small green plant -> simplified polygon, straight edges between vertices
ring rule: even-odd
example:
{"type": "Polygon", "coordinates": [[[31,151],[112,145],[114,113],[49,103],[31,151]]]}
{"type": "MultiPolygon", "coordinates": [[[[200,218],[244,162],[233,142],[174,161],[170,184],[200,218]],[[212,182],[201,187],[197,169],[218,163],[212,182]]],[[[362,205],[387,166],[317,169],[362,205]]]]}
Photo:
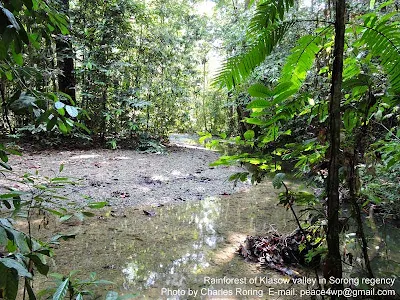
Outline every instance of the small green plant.
{"type": "Polygon", "coordinates": [[[46,257],[51,257],[53,254],[52,246],[58,243],[60,239],[74,238],[74,235],[63,235],[59,234],[51,238],[47,243],[33,238],[30,232],[30,223],[28,223],[29,229],[29,235],[15,228],[12,223],[12,219],[2,218],[0,220],[0,295],[7,299],[16,299],[18,291],[19,281],[20,277],[24,279],[24,293],[26,292],[30,299],[36,299],[33,291],[31,287],[31,281],[36,270],[43,275],[47,275],[49,271],[49,267],[46,263],[46,257]]]}
{"type": "MultiPolygon", "coordinates": [[[[90,299],[94,299],[96,296],[94,292],[93,293],[93,288],[103,285],[115,285],[113,282],[96,278],[96,273],[91,272],[88,279],[81,279],[77,277],[79,270],[73,270],[66,277],[62,274],[56,273],[49,274],[54,280],[54,286],[43,290],[38,293],[38,296],[42,299],[51,299],[56,300],[73,299],[77,300],[90,299]]],[[[113,291],[109,291],[104,299],[109,300],[126,300],[131,299],[137,296],[136,294],[131,294],[120,296],[117,292],[113,291]]]]}
{"type": "Polygon", "coordinates": [[[38,293],[38,296],[45,297],[42,299],[47,299],[60,300],[68,298],[69,299],[84,299],[84,296],[87,296],[91,298],[94,297],[94,293],[91,289],[100,285],[114,285],[114,283],[110,281],[98,279],[96,277],[96,273],[92,272],[88,279],[81,279],[76,276],[79,271],[75,270],[69,273],[67,277],[62,274],[56,273],[49,274],[54,280],[55,285],[47,289],[43,290],[38,293]]]}
{"type": "Polygon", "coordinates": [[[110,149],[115,150],[117,149],[117,141],[116,139],[113,139],[108,141],[107,140],[107,144],[110,149]]]}
{"type": "MultiPolygon", "coordinates": [[[[24,283],[24,294],[28,295],[29,299],[36,299],[31,284],[33,278],[36,271],[43,275],[48,275],[49,267],[46,263],[46,257],[51,257],[53,253],[52,246],[59,244],[60,239],[65,240],[76,236],[72,234],[58,234],[50,238],[47,242],[35,239],[32,234],[32,220],[36,213],[43,215],[42,223],[47,224],[49,214],[56,216],[60,221],[64,221],[74,216],[82,221],[84,217],[95,215],[91,212],[78,209],[74,205],[68,198],[60,194],[60,190],[68,185],[75,185],[79,182],[72,178],[60,176],[65,166],[60,165],[58,172],[54,177],[40,176],[38,170],[34,173],[25,173],[21,177],[11,171],[11,167],[7,164],[9,151],[3,146],[0,151],[3,167],[7,169],[2,171],[7,176],[6,180],[10,183],[6,193],[0,194],[0,208],[7,208],[10,213],[9,218],[0,218],[0,296],[10,300],[16,299],[19,287],[20,277],[24,283]],[[26,220],[27,226],[26,232],[16,229],[13,224],[16,217],[26,220]]],[[[88,207],[94,209],[104,207],[108,202],[89,202],[88,207]]]]}

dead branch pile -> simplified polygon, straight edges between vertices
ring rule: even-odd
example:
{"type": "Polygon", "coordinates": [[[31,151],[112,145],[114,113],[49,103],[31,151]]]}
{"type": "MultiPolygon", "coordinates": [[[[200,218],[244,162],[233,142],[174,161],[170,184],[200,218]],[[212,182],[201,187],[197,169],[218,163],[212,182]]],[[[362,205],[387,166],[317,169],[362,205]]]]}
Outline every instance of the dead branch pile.
{"type": "Polygon", "coordinates": [[[305,256],[307,250],[300,251],[299,248],[300,244],[304,241],[304,233],[297,229],[295,232],[287,236],[280,235],[276,233],[268,236],[248,236],[244,244],[241,244],[238,250],[239,254],[247,260],[259,262],[264,266],[278,271],[293,277],[299,276],[299,273],[292,268],[294,267],[305,264],[305,256]]]}

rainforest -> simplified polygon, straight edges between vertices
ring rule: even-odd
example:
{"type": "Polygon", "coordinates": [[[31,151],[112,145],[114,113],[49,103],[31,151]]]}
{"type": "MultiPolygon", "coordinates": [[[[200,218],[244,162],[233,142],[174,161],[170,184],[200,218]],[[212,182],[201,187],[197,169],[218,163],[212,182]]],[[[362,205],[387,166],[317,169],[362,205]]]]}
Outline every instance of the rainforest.
{"type": "Polygon", "coordinates": [[[400,2],[396,0],[142,0],[0,0],[0,299],[77,299],[400,299],[400,228],[400,2]]]}

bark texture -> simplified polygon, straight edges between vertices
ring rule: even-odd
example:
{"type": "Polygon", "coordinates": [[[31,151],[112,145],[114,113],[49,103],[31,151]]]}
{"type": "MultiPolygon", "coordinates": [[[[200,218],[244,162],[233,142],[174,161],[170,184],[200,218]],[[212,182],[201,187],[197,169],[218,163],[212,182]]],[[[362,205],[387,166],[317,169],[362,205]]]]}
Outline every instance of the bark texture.
{"type": "MultiPolygon", "coordinates": [[[[345,0],[336,0],[336,7],[335,34],[335,41],[334,56],[330,103],[329,107],[330,129],[330,153],[329,172],[327,185],[328,205],[328,229],[327,236],[328,254],[325,262],[324,271],[324,277],[327,279],[332,276],[338,278],[342,278],[342,266],[339,245],[339,235],[340,231],[339,216],[339,172],[340,130],[341,126],[340,105],[342,97],[342,84],[343,62],[345,23],[345,0]]],[[[338,289],[342,288],[341,285],[335,285],[331,288],[338,289]]],[[[337,299],[333,295],[330,299],[337,299]]]]}

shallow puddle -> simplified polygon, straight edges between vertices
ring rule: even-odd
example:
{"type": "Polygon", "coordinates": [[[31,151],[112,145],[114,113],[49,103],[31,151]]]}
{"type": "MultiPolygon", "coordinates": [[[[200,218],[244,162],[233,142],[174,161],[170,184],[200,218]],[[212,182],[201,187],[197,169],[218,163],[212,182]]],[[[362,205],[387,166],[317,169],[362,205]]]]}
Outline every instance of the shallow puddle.
{"type": "MultiPolygon", "coordinates": [[[[73,227],[57,224],[50,225],[49,229],[40,231],[49,235],[56,232],[70,232],[75,230],[78,234],[75,240],[64,242],[55,251],[56,257],[51,259],[52,271],[67,274],[72,270],[82,270],[77,276],[84,280],[90,272],[96,272],[98,278],[114,281],[115,286],[104,286],[95,290],[103,296],[107,290],[113,290],[122,294],[137,293],[139,298],[161,299],[254,299],[265,298],[269,287],[284,289],[291,288],[290,285],[267,285],[264,278],[283,278],[275,272],[262,269],[256,264],[246,262],[235,253],[240,242],[244,241],[246,235],[262,234],[276,230],[282,233],[289,233],[296,227],[289,212],[277,205],[276,193],[268,182],[234,195],[229,195],[178,205],[172,205],[154,208],[129,209],[111,214],[106,211],[101,212],[102,217],[85,220],[84,224],[73,227]],[[143,209],[154,212],[155,216],[151,217],[144,214],[143,209]],[[235,278],[241,280],[237,284],[228,281],[235,278]],[[218,282],[213,279],[224,280],[218,282]],[[190,289],[192,295],[188,295],[190,289]]],[[[50,279],[36,281],[36,288],[40,289],[50,285],[50,279]]],[[[288,297],[269,295],[268,299],[284,299],[288,297]]]]}

